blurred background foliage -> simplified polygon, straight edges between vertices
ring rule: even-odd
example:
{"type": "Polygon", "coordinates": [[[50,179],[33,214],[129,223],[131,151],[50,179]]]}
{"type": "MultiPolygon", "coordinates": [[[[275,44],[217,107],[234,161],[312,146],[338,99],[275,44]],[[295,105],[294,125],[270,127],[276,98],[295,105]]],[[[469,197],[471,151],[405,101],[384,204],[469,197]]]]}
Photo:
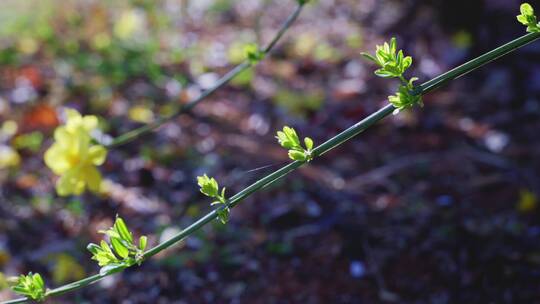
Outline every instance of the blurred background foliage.
{"type": "MultiPolygon", "coordinates": [[[[317,0],[310,4],[273,54],[192,111],[143,138],[113,150],[102,170],[106,180],[106,194],[60,199],[54,193],[54,178],[42,162],[43,151],[50,145],[52,132],[62,119],[62,107],[73,107],[85,114],[99,115],[104,136],[116,136],[168,113],[202,92],[242,58],[243,44],[268,42],[296,1],[244,0],[23,1],[5,0],[0,3],[0,290],[0,300],[14,296],[5,289],[5,277],[30,271],[41,272],[50,288],[98,271],[84,246],[101,238],[95,231],[109,227],[118,212],[134,230],[149,236],[150,246],[166,239],[209,210],[209,203],[197,190],[195,177],[204,173],[215,176],[232,194],[287,161],[287,156],[272,136],[286,123],[319,143],[382,106],[398,84],[377,79],[358,54],[393,36],[414,61],[412,74],[424,81],[524,33],[515,19],[520,1],[366,0],[317,0]]],[[[142,266],[103,281],[94,286],[59,298],[58,303],[88,302],[179,303],[486,303],[532,303],[540,301],[540,225],[538,207],[540,152],[540,44],[535,43],[425,97],[426,108],[404,112],[375,126],[363,135],[238,206],[226,227],[218,222],[142,266]]]]}

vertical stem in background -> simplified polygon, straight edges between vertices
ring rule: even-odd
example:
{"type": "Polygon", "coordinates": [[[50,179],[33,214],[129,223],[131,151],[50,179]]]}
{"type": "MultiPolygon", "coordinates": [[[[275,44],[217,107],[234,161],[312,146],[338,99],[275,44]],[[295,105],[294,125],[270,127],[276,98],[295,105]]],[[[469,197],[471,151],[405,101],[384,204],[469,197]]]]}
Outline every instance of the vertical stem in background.
{"type": "MultiPolygon", "coordinates": [[[[170,115],[158,119],[154,122],[127,132],[113,139],[113,140],[110,144],[104,145],[108,148],[119,146],[129,142],[139,137],[152,131],[183,113],[185,113],[189,111],[202,101],[214,93],[238,75],[252,66],[249,61],[245,60],[223,76],[210,88],[194,99],[187,103],[170,115]]],[[[286,20],[273,38],[263,50],[264,54],[268,55],[278,42],[299,16],[305,4],[299,4],[295,10],[286,20]]]]}

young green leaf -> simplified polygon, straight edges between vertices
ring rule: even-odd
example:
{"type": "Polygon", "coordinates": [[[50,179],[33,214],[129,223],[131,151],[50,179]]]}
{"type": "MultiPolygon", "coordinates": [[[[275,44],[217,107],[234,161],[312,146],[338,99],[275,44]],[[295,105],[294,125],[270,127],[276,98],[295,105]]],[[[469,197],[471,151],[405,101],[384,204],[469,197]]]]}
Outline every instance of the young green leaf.
{"type": "Polygon", "coordinates": [[[293,128],[287,126],[283,126],[283,131],[278,131],[276,137],[280,145],[288,150],[288,155],[290,159],[297,161],[310,161],[313,157],[311,152],[314,144],[312,139],[308,137],[304,138],[305,147],[302,147],[300,140],[296,132],[293,128]]]}
{"type": "Polygon", "coordinates": [[[309,151],[313,149],[313,146],[314,144],[312,139],[308,137],[305,137],[304,140],[305,145],[307,150],[309,151]]]}
{"type": "Polygon", "coordinates": [[[217,209],[217,211],[218,219],[223,223],[221,224],[225,224],[228,222],[230,213],[230,209],[227,207],[226,207],[222,209],[217,209]]]}
{"type": "Polygon", "coordinates": [[[125,240],[126,242],[131,243],[133,242],[131,233],[129,231],[125,223],[122,218],[118,217],[117,216],[114,226],[115,230],[117,231],[121,239],[125,240]]]}
{"type": "Polygon", "coordinates": [[[218,185],[217,181],[213,178],[210,178],[205,174],[202,176],[197,177],[198,184],[200,188],[200,192],[210,197],[217,197],[218,195],[218,185]]]}
{"type": "Polygon", "coordinates": [[[91,252],[91,253],[95,255],[99,253],[101,251],[101,247],[93,243],[91,243],[87,245],[87,250],[91,252]]]}
{"type": "Polygon", "coordinates": [[[389,102],[396,108],[393,114],[395,115],[399,113],[401,110],[412,107],[417,104],[423,106],[421,95],[416,95],[411,92],[414,88],[413,82],[417,80],[417,78],[413,76],[406,85],[400,85],[397,93],[388,97],[389,102]]]}
{"type": "MultiPolygon", "coordinates": [[[[210,197],[216,199],[216,200],[211,203],[211,206],[220,206],[217,210],[219,220],[223,223],[226,223],[230,212],[227,204],[227,200],[225,196],[225,187],[221,189],[221,193],[219,190],[219,186],[217,182],[214,178],[209,178],[205,173],[205,175],[197,177],[198,183],[201,188],[201,192],[210,197]],[[207,185],[212,184],[209,186],[207,185]]],[[[284,133],[282,136],[284,138],[288,136],[284,133]]]]}
{"type": "Polygon", "coordinates": [[[361,53],[362,56],[378,65],[380,68],[375,71],[375,74],[380,77],[387,78],[402,78],[405,72],[412,64],[412,58],[409,56],[405,56],[402,50],[397,51],[397,40],[395,37],[391,39],[390,43],[384,41],[383,45],[377,45],[376,48],[375,56],[365,53],[361,53]]]}
{"type": "Polygon", "coordinates": [[[249,62],[249,63],[253,65],[264,59],[265,55],[265,53],[261,50],[260,49],[257,44],[252,43],[244,46],[244,53],[246,58],[249,62]]]}
{"type": "Polygon", "coordinates": [[[278,139],[279,144],[283,147],[287,149],[290,149],[295,147],[295,143],[289,139],[289,137],[283,132],[278,130],[276,138],[278,139]]]}
{"type": "Polygon", "coordinates": [[[29,297],[29,298],[37,301],[41,301],[45,298],[46,290],[44,281],[39,273],[34,274],[31,272],[26,275],[21,275],[17,278],[10,280],[12,285],[11,288],[16,293],[29,297]]]}
{"type": "Polygon", "coordinates": [[[528,3],[524,3],[520,6],[520,10],[521,14],[517,16],[517,20],[522,24],[527,26],[527,32],[536,33],[540,32],[540,23],[538,23],[536,15],[534,14],[534,10],[532,6],[528,3]]]}
{"type": "Polygon", "coordinates": [[[534,10],[532,6],[528,3],[523,3],[522,5],[521,3],[520,10],[521,14],[526,16],[533,15],[534,15],[534,10]]]}
{"type": "Polygon", "coordinates": [[[139,239],[139,250],[144,251],[146,249],[147,243],[147,237],[145,236],[141,236],[139,239]]]}
{"type": "Polygon", "coordinates": [[[141,258],[146,245],[146,236],[141,236],[139,240],[139,248],[133,242],[133,237],[127,226],[122,218],[117,217],[112,227],[104,231],[99,231],[108,235],[110,244],[103,240],[102,239],[99,245],[91,243],[86,247],[92,254],[92,259],[97,261],[99,265],[106,274],[112,269],[108,266],[116,267],[120,265],[123,267],[127,267],[131,266],[135,263],[140,264],[144,260],[141,258]]]}
{"type": "Polygon", "coordinates": [[[120,239],[116,238],[110,238],[111,244],[115,252],[120,258],[124,259],[128,257],[129,255],[129,250],[123,243],[120,239]]]}
{"type": "Polygon", "coordinates": [[[289,150],[288,153],[289,158],[296,161],[306,161],[306,156],[305,156],[304,152],[299,151],[295,150],[289,150]]]}

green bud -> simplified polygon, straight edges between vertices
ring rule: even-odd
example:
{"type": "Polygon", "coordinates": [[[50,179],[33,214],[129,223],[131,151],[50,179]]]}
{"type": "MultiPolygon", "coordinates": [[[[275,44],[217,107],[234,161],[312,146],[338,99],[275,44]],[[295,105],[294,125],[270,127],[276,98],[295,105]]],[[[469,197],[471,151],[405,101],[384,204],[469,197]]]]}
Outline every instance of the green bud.
{"type": "Polygon", "coordinates": [[[247,60],[253,65],[264,59],[265,55],[265,53],[261,50],[259,48],[257,44],[252,43],[244,46],[244,53],[247,60]]]}
{"type": "Polygon", "coordinates": [[[288,153],[289,158],[296,161],[306,161],[306,157],[304,152],[299,151],[295,150],[289,150],[288,153]]]}
{"type": "Polygon", "coordinates": [[[381,67],[375,71],[375,74],[380,77],[387,78],[402,78],[405,72],[412,64],[412,57],[408,56],[404,56],[403,50],[397,50],[397,38],[392,38],[389,43],[387,42],[383,43],[383,45],[377,45],[376,48],[375,56],[365,53],[360,53],[363,57],[381,67]]]}
{"type": "Polygon", "coordinates": [[[293,128],[287,126],[283,126],[283,131],[278,131],[276,137],[280,145],[288,150],[288,155],[290,159],[297,161],[310,161],[313,157],[311,150],[313,149],[314,143],[312,139],[308,137],[304,138],[305,149],[301,144],[300,140],[296,132],[293,128]]]}
{"type": "Polygon", "coordinates": [[[217,197],[218,195],[218,185],[217,181],[213,178],[210,178],[205,174],[202,176],[197,177],[198,184],[200,188],[200,192],[210,197],[217,197]]]}
{"type": "Polygon", "coordinates": [[[306,146],[306,149],[309,151],[313,149],[313,146],[314,144],[312,139],[308,137],[306,137],[305,139],[304,137],[304,142],[306,146]]]}
{"type": "Polygon", "coordinates": [[[145,236],[141,236],[139,239],[139,248],[142,252],[143,251],[146,249],[147,243],[147,237],[145,236]]]}
{"type": "Polygon", "coordinates": [[[143,252],[146,247],[147,240],[145,235],[140,237],[138,247],[134,244],[132,234],[129,230],[123,219],[117,216],[115,222],[112,227],[107,230],[99,232],[106,234],[109,238],[110,244],[103,240],[102,239],[99,245],[91,243],[86,247],[92,254],[92,259],[98,262],[98,264],[101,268],[100,273],[107,273],[131,266],[135,263],[139,264],[143,261],[142,256],[143,252]]]}
{"type": "Polygon", "coordinates": [[[517,16],[517,20],[522,24],[526,26],[527,26],[527,32],[536,33],[540,32],[540,23],[538,23],[536,15],[534,14],[534,10],[532,6],[528,3],[524,3],[520,6],[520,10],[521,14],[517,16]]]}
{"type": "Polygon", "coordinates": [[[417,78],[413,76],[406,85],[400,85],[398,92],[394,95],[389,96],[388,99],[389,101],[396,109],[393,114],[395,115],[399,113],[401,110],[412,107],[417,104],[423,107],[422,99],[421,95],[416,95],[411,92],[414,88],[413,82],[417,80],[417,78]]]}
{"type": "Polygon", "coordinates": [[[45,284],[44,281],[39,273],[34,274],[31,272],[26,275],[21,275],[17,278],[10,280],[12,290],[17,293],[27,297],[33,300],[40,301],[44,300],[46,292],[45,284]]]}
{"type": "MultiPolygon", "coordinates": [[[[201,189],[201,192],[210,197],[215,199],[217,199],[210,204],[212,206],[221,206],[221,205],[225,206],[224,208],[218,207],[217,212],[219,220],[223,223],[227,222],[228,215],[230,211],[228,207],[227,202],[225,195],[225,187],[221,189],[221,193],[219,190],[219,186],[217,182],[214,178],[209,178],[205,173],[205,175],[197,177],[198,183],[201,189]],[[226,212],[222,210],[227,210],[226,212]]],[[[285,133],[282,135],[286,137],[285,133]]]]}

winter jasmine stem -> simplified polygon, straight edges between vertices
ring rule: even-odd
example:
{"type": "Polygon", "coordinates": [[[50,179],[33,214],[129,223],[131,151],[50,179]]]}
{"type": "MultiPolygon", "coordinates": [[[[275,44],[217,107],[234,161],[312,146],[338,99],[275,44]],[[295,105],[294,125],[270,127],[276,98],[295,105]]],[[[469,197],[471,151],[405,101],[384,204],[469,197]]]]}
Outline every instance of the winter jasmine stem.
{"type": "MultiPolygon", "coordinates": [[[[210,212],[171,238],[146,251],[141,254],[141,262],[172,246],[181,241],[205,225],[219,217],[219,211],[225,208],[233,208],[246,198],[258,191],[267,187],[291,172],[308,163],[307,161],[294,161],[262,178],[236,194],[225,201],[226,203],[210,212]]],[[[413,95],[422,96],[442,86],[451,81],[467,74],[484,65],[526,45],[540,38],[540,33],[529,33],[472,60],[422,84],[414,88],[413,95]]],[[[329,139],[325,142],[311,150],[310,157],[316,158],[344,143],[392,113],[396,109],[391,103],[387,105],[352,126],[329,139]]],[[[91,276],[86,278],[54,289],[46,290],[44,298],[62,294],[82,288],[124,269],[122,268],[117,270],[91,276]]],[[[2,303],[25,303],[32,300],[26,297],[4,302],[2,303]]]]}

